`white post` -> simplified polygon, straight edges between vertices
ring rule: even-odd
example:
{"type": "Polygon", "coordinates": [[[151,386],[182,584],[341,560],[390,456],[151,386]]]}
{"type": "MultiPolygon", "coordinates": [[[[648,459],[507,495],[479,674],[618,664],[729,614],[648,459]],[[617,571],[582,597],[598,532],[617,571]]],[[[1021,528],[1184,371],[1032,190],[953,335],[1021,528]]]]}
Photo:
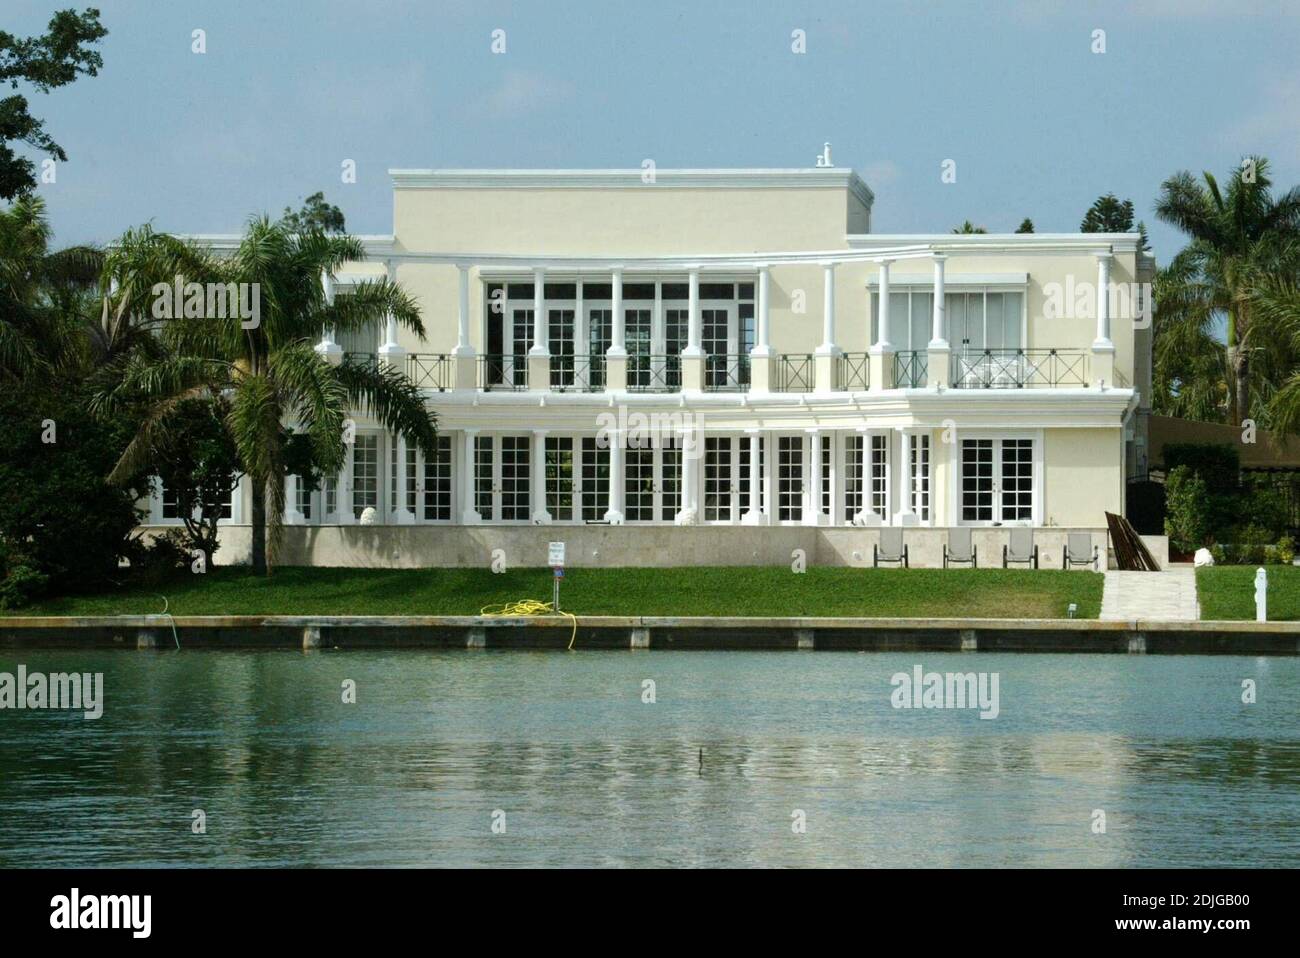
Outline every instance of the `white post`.
{"type": "Polygon", "coordinates": [[[696,426],[690,426],[681,428],[679,434],[681,441],[681,507],[675,518],[675,522],[680,525],[694,525],[698,520],[698,510],[699,460],[702,450],[702,440],[696,426]]]}
{"type": "Polygon", "coordinates": [[[772,351],[770,341],[770,267],[765,264],[758,267],[757,307],[758,317],[758,341],[752,355],[761,356],[770,356],[772,351]]]}
{"type": "Polygon", "coordinates": [[[476,508],[476,497],[474,467],[476,429],[463,429],[462,434],[462,443],[460,461],[462,500],[461,523],[467,525],[482,522],[481,517],[476,508]]]}
{"type": "Polygon", "coordinates": [[[946,256],[937,253],[933,258],[934,279],[933,285],[932,337],[929,344],[929,349],[948,349],[949,345],[946,339],[944,318],[945,308],[945,266],[946,256]]]}
{"type": "Polygon", "coordinates": [[[819,428],[808,429],[806,446],[809,465],[806,474],[810,477],[809,492],[806,497],[806,511],[804,517],[804,525],[821,525],[823,514],[822,509],[823,461],[821,446],[821,434],[819,428]]]}
{"type": "Polygon", "coordinates": [[[759,525],[763,523],[763,518],[761,492],[761,434],[758,429],[747,430],[749,439],[750,459],[749,494],[749,507],[741,518],[742,524],[751,525],[759,525]]]}
{"type": "MultiPolygon", "coordinates": [[[[327,361],[333,364],[342,363],[342,349],[335,341],[335,329],[331,326],[325,326],[322,331],[322,341],[315,347],[315,351],[327,361]]],[[[335,288],[333,279],[327,271],[322,271],[321,276],[322,289],[327,306],[333,306],[335,299],[335,288]]]]}
{"type": "Polygon", "coordinates": [[[871,513],[872,454],[871,449],[871,433],[864,428],[859,428],[859,433],[861,437],[860,460],[861,484],[859,501],[860,505],[855,517],[865,524],[867,515],[871,513]]]}
{"type": "Polygon", "coordinates": [[[823,342],[816,352],[820,355],[835,355],[838,351],[835,339],[835,262],[830,262],[823,263],[824,275],[823,342]]]}
{"type": "Polygon", "coordinates": [[[1111,254],[1107,252],[1097,254],[1098,273],[1097,282],[1096,316],[1097,320],[1096,339],[1093,345],[1093,349],[1112,347],[1110,334],[1109,296],[1111,254]]]}
{"type": "Polygon", "coordinates": [[[458,276],[458,335],[457,344],[453,352],[454,356],[474,356],[474,350],[470,343],[469,306],[469,265],[457,264],[458,276]]]}
{"type": "Polygon", "coordinates": [[[546,322],[544,289],[545,281],[545,267],[535,267],[533,271],[534,279],[534,320],[533,345],[529,352],[530,356],[549,357],[549,352],[546,337],[546,322]]]}
{"type": "Polygon", "coordinates": [[[407,508],[408,488],[407,461],[408,457],[406,441],[403,435],[399,434],[395,437],[397,462],[396,467],[396,502],[392,511],[396,524],[408,524],[414,522],[414,514],[407,508]]]}
{"type": "Polygon", "coordinates": [[[625,318],[623,306],[623,295],[622,272],[621,268],[614,268],[611,273],[611,304],[612,322],[611,345],[608,350],[608,355],[612,357],[626,357],[625,338],[625,318]]]}
{"type": "Polygon", "coordinates": [[[285,524],[301,524],[306,520],[298,507],[298,476],[291,473],[285,476],[285,498],[286,502],[285,511],[285,524]]]}
{"type": "Polygon", "coordinates": [[[879,310],[877,342],[872,347],[878,351],[892,351],[892,345],[890,341],[889,320],[889,295],[890,291],[889,268],[892,260],[881,260],[879,264],[879,279],[878,290],[879,310]]]}
{"type": "Polygon", "coordinates": [[[701,346],[701,320],[699,298],[699,267],[691,267],[688,272],[688,346],[682,351],[683,356],[698,357],[704,355],[701,346]]]}
{"type": "Polygon", "coordinates": [[[533,510],[532,520],[535,525],[551,524],[552,517],[547,508],[546,483],[545,442],[547,429],[533,429],[533,445],[531,479],[533,510]]]}
{"type": "Polygon", "coordinates": [[[604,519],[612,525],[621,525],[624,521],[623,435],[621,430],[611,428],[608,432],[609,454],[609,504],[604,519]]]}
{"type": "Polygon", "coordinates": [[[1267,573],[1263,567],[1257,569],[1255,580],[1255,590],[1256,622],[1267,622],[1267,573]]]}
{"type": "Polygon", "coordinates": [[[354,508],[354,493],[353,486],[355,443],[346,443],[345,448],[345,460],[343,469],[338,478],[338,493],[337,497],[338,523],[342,525],[349,525],[357,523],[354,508]]]}
{"type": "Polygon", "coordinates": [[[915,493],[914,469],[912,437],[911,432],[902,429],[899,433],[902,446],[900,459],[903,473],[901,478],[900,487],[902,494],[902,499],[900,513],[900,525],[915,525],[916,518],[913,509],[913,500],[915,493]]]}

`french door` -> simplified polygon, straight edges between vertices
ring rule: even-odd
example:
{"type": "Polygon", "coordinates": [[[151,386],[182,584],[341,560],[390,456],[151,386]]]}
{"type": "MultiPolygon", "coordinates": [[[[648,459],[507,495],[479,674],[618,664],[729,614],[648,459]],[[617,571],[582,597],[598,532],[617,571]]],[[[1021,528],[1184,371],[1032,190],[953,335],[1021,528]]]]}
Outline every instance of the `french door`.
{"type": "Polygon", "coordinates": [[[680,441],[674,438],[660,439],[652,443],[648,438],[637,444],[629,445],[624,451],[624,519],[627,523],[672,522],[681,508],[681,452],[680,441]]]}
{"type": "Polygon", "coordinates": [[[798,523],[803,521],[805,497],[805,435],[776,435],[775,483],[776,501],[776,521],[783,523],[798,523]]]}
{"type": "Polygon", "coordinates": [[[1033,521],[1035,477],[1034,440],[1030,438],[962,438],[961,443],[961,521],[970,524],[1025,524],[1033,521]]]}
{"type": "Polygon", "coordinates": [[[474,477],[475,481],[475,508],[484,522],[528,522],[530,518],[530,470],[532,437],[528,435],[480,436],[475,437],[474,477]]]}

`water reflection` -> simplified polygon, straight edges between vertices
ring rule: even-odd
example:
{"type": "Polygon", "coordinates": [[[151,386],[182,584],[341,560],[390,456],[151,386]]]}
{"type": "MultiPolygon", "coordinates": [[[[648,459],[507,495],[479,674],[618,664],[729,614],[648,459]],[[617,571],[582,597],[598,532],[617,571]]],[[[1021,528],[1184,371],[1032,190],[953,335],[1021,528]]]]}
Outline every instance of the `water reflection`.
{"type": "Polygon", "coordinates": [[[105,672],[105,715],[96,723],[66,712],[0,712],[0,865],[611,865],[1062,866],[1297,865],[1300,861],[1300,737],[1294,720],[1300,669],[1297,660],[1197,657],[678,653],[184,652],[29,653],[21,659],[31,670],[105,672]],[[926,669],[1000,672],[1001,715],[983,722],[974,711],[894,710],[888,678],[920,661],[926,669]],[[1250,676],[1261,684],[1258,704],[1240,704],[1240,680],[1250,676]],[[207,812],[207,835],[191,834],[191,811],[207,812]],[[1092,835],[1090,815],[1104,808],[1108,833],[1092,835]],[[642,704],[642,680],[654,679],[657,702],[642,704]],[[490,831],[495,808],[506,811],[506,834],[490,831]],[[794,810],[807,813],[807,834],[790,830],[794,810]],[[346,678],[356,682],[357,704],[341,701],[346,678]]]}

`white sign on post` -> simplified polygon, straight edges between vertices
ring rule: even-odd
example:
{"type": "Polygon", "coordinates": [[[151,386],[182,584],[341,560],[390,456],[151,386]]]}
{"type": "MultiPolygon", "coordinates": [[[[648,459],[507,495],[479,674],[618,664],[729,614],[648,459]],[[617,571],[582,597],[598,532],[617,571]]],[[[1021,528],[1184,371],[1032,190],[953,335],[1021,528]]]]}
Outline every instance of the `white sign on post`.
{"type": "Polygon", "coordinates": [[[549,542],[548,549],[548,565],[553,568],[563,568],[565,565],[565,543],[561,541],[557,542],[549,542]]]}

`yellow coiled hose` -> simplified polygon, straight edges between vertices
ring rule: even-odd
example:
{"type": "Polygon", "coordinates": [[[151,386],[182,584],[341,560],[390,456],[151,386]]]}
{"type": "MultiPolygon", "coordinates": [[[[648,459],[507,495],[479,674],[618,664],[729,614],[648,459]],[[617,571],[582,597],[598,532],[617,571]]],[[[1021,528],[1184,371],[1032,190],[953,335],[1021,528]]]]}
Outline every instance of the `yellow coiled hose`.
{"type": "Polygon", "coordinates": [[[480,614],[486,617],[516,617],[561,615],[570,618],[572,625],[571,639],[567,649],[572,651],[576,637],[577,620],[574,614],[563,610],[556,612],[551,602],[542,602],[531,598],[482,607],[480,614]]]}

